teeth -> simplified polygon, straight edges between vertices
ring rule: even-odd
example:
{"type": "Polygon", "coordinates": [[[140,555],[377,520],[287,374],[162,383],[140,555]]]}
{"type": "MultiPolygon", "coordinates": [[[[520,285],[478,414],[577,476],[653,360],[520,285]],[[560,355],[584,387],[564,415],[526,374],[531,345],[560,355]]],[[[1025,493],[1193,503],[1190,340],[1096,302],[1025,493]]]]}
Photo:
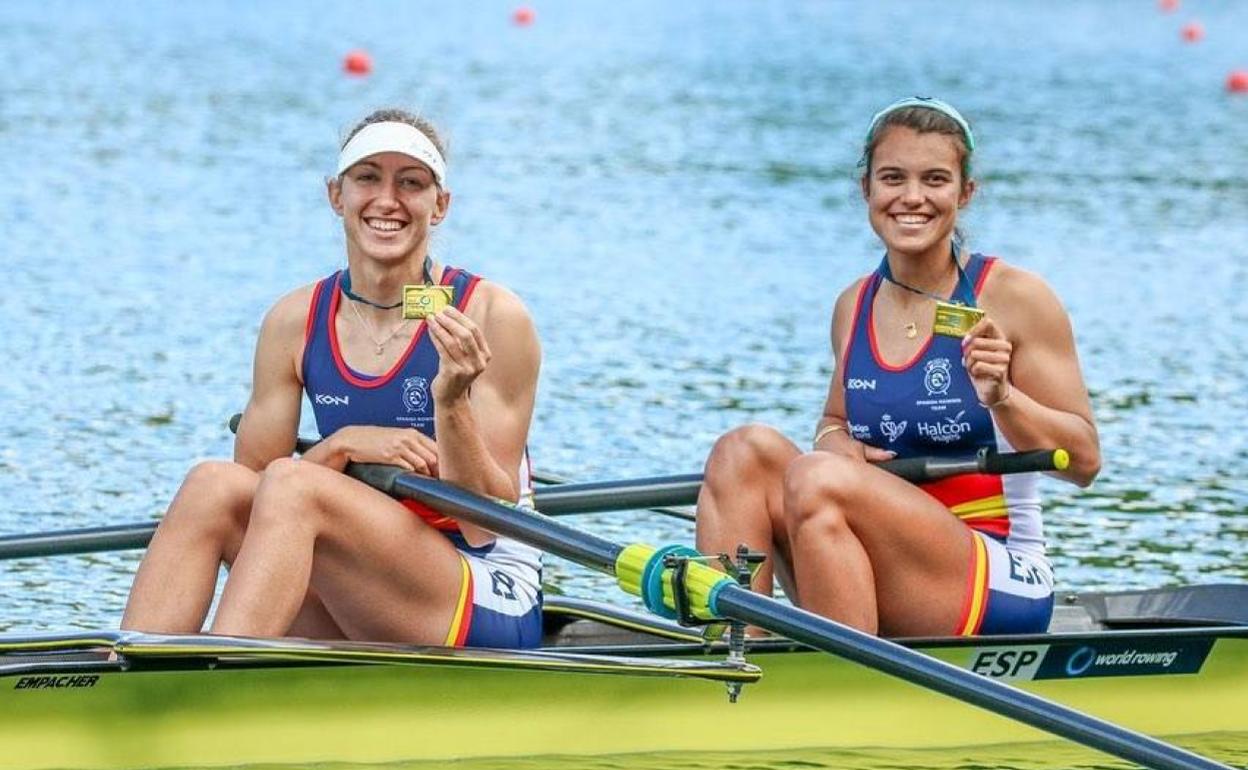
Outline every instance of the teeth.
{"type": "Polygon", "coordinates": [[[405,225],[400,221],[384,219],[369,219],[365,221],[371,228],[383,231],[396,231],[401,229],[405,225]]]}
{"type": "Polygon", "coordinates": [[[896,219],[899,223],[909,225],[919,225],[924,224],[930,219],[925,215],[896,215],[896,219]]]}

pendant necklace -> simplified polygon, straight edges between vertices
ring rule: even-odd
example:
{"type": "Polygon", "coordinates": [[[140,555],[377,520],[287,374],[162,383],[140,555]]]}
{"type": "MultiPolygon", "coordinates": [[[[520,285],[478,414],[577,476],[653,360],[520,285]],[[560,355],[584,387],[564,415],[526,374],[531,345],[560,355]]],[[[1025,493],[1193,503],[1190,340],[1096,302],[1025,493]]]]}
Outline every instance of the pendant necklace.
{"type": "MultiPolygon", "coordinates": [[[[886,254],[878,271],[883,279],[907,291],[933,299],[939,302],[953,302],[975,307],[974,290],[958,259],[959,251],[959,245],[955,242],[952,247],[952,260],[958,274],[958,282],[952,295],[948,299],[931,292],[911,286],[895,279],[892,274],[886,254]],[[959,294],[963,295],[955,299],[959,294]]],[[[911,321],[904,324],[902,328],[907,339],[914,339],[918,334],[917,322],[911,321]]]]}
{"type": "Polygon", "coordinates": [[[384,338],[378,339],[374,333],[372,325],[364,317],[360,311],[357,303],[352,303],[351,307],[361,324],[364,328],[367,336],[373,342],[375,349],[375,355],[380,356],[383,354],[385,345],[399,333],[403,329],[408,325],[410,319],[403,321],[392,329],[384,338]]]}

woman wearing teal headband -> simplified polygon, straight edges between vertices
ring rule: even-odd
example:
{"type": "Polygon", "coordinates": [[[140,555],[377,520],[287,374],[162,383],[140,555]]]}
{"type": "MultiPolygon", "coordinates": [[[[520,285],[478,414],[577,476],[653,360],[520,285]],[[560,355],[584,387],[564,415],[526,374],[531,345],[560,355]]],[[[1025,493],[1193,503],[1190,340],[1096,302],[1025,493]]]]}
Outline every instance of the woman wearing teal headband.
{"type": "Polygon", "coordinates": [[[882,460],[918,455],[965,456],[985,447],[1005,452],[1064,447],[1072,459],[1060,477],[1085,487],[1101,466],[1098,439],[1068,316],[1050,288],[1039,277],[1001,261],[964,250],[957,228],[959,211],[971,202],[977,186],[970,173],[975,140],[969,123],[951,106],[934,98],[901,99],[875,115],[867,130],[860,183],[871,225],[886,249],[878,268],[840,292],[831,318],[831,340],[836,366],[810,451],[804,451],[773,428],[751,424],[720,437],[708,461],[697,513],[699,550],[707,553],[732,552],[740,542],[769,557],[755,579],[755,589],[769,594],[775,576],[798,605],[863,630],[894,636],[1013,633],[1045,630],[1051,616],[1053,580],[1045,549],[1037,474],[1002,477],[972,473],[917,487],[872,465],[882,460]]]}

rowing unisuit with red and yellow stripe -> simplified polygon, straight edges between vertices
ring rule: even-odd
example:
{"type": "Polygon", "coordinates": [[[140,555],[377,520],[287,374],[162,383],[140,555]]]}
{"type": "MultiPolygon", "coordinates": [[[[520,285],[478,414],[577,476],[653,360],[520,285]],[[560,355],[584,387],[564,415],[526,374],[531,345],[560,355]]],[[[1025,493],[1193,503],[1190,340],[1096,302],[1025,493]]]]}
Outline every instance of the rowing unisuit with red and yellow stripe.
{"type": "MultiPolygon", "coordinates": [[[[423,320],[401,358],[384,375],[372,376],[350,369],[341,352],[335,322],[342,302],[347,301],[341,290],[342,270],[317,282],[309,309],[302,366],[305,393],[311,403],[320,435],[328,436],[343,427],[353,425],[411,428],[435,439],[435,403],[430,389],[440,361],[423,320]]],[[[502,536],[482,548],[468,545],[454,520],[411,500],[403,504],[452,541],[460,553],[463,572],[459,601],[446,641],[447,645],[521,648],[541,644],[541,551],[502,536]]],[[[465,271],[448,267],[443,272],[440,284],[454,286],[454,307],[465,312],[480,279],[465,271]]],[[[527,450],[518,472],[523,504],[533,505],[527,450]]]]}
{"type": "MultiPolygon", "coordinates": [[[[897,367],[884,362],[878,351],[872,309],[887,268],[885,263],[863,281],[856,304],[850,340],[844,355],[843,378],[848,429],[854,439],[904,456],[969,456],[982,447],[1013,451],[988,410],[978,402],[971,380],[962,363],[961,339],[933,334],[911,360],[897,367]]],[[[961,635],[1045,631],[1052,611],[1052,573],[1045,551],[1037,473],[1009,475],[966,474],[923,485],[924,489],[963,521],[974,532],[974,558],[968,569],[968,591],[963,616],[954,632],[961,635]]],[[[995,259],[971,254],[954,300],[973,307],[995,259]]]]}

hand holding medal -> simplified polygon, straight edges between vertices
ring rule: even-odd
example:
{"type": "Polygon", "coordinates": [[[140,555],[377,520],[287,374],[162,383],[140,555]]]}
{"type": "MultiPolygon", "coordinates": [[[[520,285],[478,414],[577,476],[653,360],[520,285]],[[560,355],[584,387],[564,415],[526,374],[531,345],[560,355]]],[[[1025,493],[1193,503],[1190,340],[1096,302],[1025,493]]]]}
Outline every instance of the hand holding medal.
{"type": "Polygon", "coordinates": [[[1012,351],[1012,344],[990,317],[983,316],[968,330],[962,340],[963,363],[970,377],[979,402],[989,408],[999,406],[1011,396],[1012,388],[1008,378],[1012,351]]]}

